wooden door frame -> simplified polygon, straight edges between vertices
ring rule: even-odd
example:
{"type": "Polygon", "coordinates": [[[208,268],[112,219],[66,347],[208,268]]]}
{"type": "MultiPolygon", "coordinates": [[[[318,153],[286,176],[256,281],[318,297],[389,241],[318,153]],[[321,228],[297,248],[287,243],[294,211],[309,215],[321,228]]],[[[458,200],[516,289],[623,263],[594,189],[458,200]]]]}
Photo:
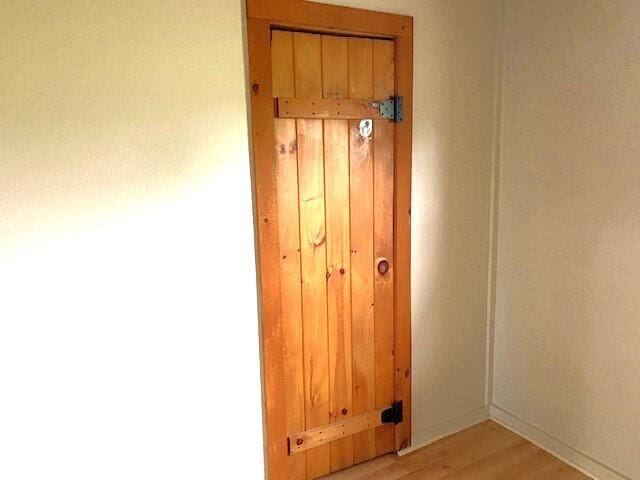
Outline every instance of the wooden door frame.
{"type": "Polygon", "coordinates": [[[255,210],[257,231],[259,296],[261,317],[261,332],[267,477],[274,480],[286,479],[287,434],[285,422],[285,410],[282,345],[280,279],[276,160],[274,146],[274,103],[272,95],[271,52],[270,46],[271,30],[276,27],[315,32],[375,37],[393,39],[395,46],[395,92],[404,97],[404,121],[395,124],[394,221],[395,349],[395,399],[404,403],[404,421],[395,426],[395,449],[400,450],[409,446],[411,435],[411,321],[410,272],[410,235],[413,57],[413,17],[322,4],[301,0],[247,0],[247,23],[251,109],[252,154],[256,205],[255,210]]]}

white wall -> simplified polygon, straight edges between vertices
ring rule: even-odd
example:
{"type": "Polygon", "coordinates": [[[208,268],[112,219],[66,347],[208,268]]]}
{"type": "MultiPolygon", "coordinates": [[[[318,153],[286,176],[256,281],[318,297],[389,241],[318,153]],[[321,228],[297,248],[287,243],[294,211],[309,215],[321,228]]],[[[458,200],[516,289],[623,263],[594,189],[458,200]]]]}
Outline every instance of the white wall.
{"type": "Polygon", "coordinates": [[[490,195],[493,148],[496,52],[498,28],[498,2],[469,0],[326,0],[330,3],[414,16],[414,111],[412,231],[413,441],[418,445],[488,416],[485,404],[487,307],[490,195]]]}
{"type": "Polygon", "coordinates": [[[180,0],[108,2],[8,0],[0,4],[0,478],[128,479],[153,478],[219,479],[224,465],[233,467],[235,478],[261,478],[263,469],[254,247],[243,58],[242,3],[238,0],[180,0]]]}
{"type": "Polygon", "coordinates": [[[494,403],[514,421],[524,420],[523,426],[558,448],[603,478],[640,478],[640,195],[640,145],[638,134],[640,116],[640,5],[637,1],[511,0],[505,3],[505,57],[499,213],[497,297],[495,347],[494,403]]]}
{"type": "MultiPolygon", "coordinates": [[[[255,275],[243,57],[241,0],[134,2],[28,1],[8,0],[0,4],[0,344],[0,452],[1,478],[214,478],[222,465],[234,465],[237,478],[260,478],[262,459],[255,275]]],[[[467,0],[349,0],[333,2],[415,16],[413,255],[414,441],[422,442],[485,416],[486,303],[497,15],[496,2],[467,0]]]]}

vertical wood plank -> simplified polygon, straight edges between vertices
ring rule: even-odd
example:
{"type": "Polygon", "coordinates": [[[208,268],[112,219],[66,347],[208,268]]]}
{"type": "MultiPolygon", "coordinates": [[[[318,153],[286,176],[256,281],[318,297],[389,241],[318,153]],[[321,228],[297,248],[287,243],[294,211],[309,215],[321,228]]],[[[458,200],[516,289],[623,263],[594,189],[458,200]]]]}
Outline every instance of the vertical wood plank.
{"type": "MultiPolygon", "coordinates": [[[[350,180],[351,202],[351,241],[352,325],[353,389],[353,414],[356,415],[372,411],[375,407],[375,364],[373,344],[374,333],[373,236],[373,171],[372,146],[370,140],[360,137],[358,127],[359,121],[354,120],[350,122],[350,180]]],[[[354,462],[358,463],[373,458],[375,454],[375,434],[373,430],[354,435],[354,462]]]]}
{"type": "MultiPolygon", "coordinates": [[[[306,429],[327,425],[330,421],[328,329],[327,320],[327,296],[325,205],[324,191],[323,126],[322,120],[304,120],[297,121],[298,141],[298,162],[302,285],[304,366],[305,370],[305,409],[306,429]]],[[[294,50],[295,92],[297,98],[322,98],[322,68],[321,35],[295,32],[293,36],[294,50]]],[[[307,477],[311,479],[330,473],[330,444],[307,451],[307,477]]]]}
{"type": "MultiPolygon", "coordinates": [[[[374,120],[374,244],[376,263],[387,259],[391,269],[382,275],[376,267],[374,271],[375,283],[375,305],[374,309],[375,331],[376,408],[382,408],[394,402],[395,379],[394,368],[394,260],[393,231],[394,213],[394,124],[386,119],[374,120]]],[[[394,42],[386,40],[373,40],[373,89],[374,98],[381,99],[388,98],[394,94],[394,42]]],[[[376,427],[376,455],[382,455],[395,450],[394,433],[394,426],[390,424],[376,427]]]]}
{"type": "MultiPolygon", "coordinates": [[[[278,206],[279,218],[281,283],[283,360],[284,364],[284,397],[286,401],[286,422],[288,434],[305,430],[304,374],[303,355],[301,288],[298,207],[298,179],[296,146],[297,142],[295,120],[276,120],[275,126],[275,145],[278,164],[278,206]]],[[[300,455],[288,456],[288,479],[306,480],[306,455],[303,451],[300,455]]]]}
{"type": "Polygon", "coordinates": [[[409,31],[410,35],[406,37],[397,37],[395,41],[396,67],[395,81],[397,94],[404,96],[404,121],[396,125],[395,148],[395,226],[394,230],[395,260],[395,360],[396,385],[395,392],[396,400],[403,400],[404,412],[403,422],[396,426],[396,450],[400,450],[410,445],[411,431],[411,315],[410,270],[411,242],[410,232],[411,200],[412,104],[413,92],[413,23],[411,18],[409,31]]]}
{"type": "MultiPolygon", "coordinates": [[[[327,292],[329,339],[329,362],[331,414],[332,422],[352,415],[352,368],[351,345],[351,295],[349,179],[349,145],[348,120],[326,120],[324,133],[325,155],[325,192],[327,235],[327,292]]],[[[322,40],[322,74],[324,98],[346,98],[348,94],[347,38],[323,35],[322,40]]],[[[331,470],[336,471],[353,465],[353,438],[349,437],[331,443],[331,470]]]]}
{"type": "MultiPolygon", "coordinates": [[[[373,250],[373,155],[371,138],[362,138],[359,134],[359,121],[350,121],[350,175],[351,209],[354,213],[351,218],[352,282],[352,333],[353,375],[353,414],[356,415],[372,411],[375,407],[374,305],[373,250]]],[[[348,38],[349,79],[349,98],[368,99],[372,97],[373,90],[372,71],[372,43],[370,39],[348,38]]],[[[371,430],[354,435],[354,462],[359,463],[375,457],[375,432],[371,430]]]]}
{"type": "MultiPolygon", "coordinates": [[[[323,128],[321,120],[297,120],[299,158],[298,162],[302,285],[302,309],[303,313],[306,429],[327,425],[330,421],[328,365],[328,346],[326,284],[326,246],[324,197],[323,150],[323,128]]],[[[323,445],[307,452],[307,474],[310,479],[319,477],[330,472],[330,445],[323,445]]]]}
{"type": "MultiPolygon", "coordinates": [[[[349,220],[350,216],[349,199],[349,146],[348,123],[344,120],[326,120],[325,125],[325,171],[327,238],[327,292],[329,339],[329,363],[331,414],[331,420],[336,421],[352,415],[352,368],[351,345],[351,286],[350,241],[349,220]]],[[[345,438],[331,443],[331,466],[334,471],[353,465],[353,438],[345,438]]]]}
{"type": "Polygon", "coordinates": [[[348,64],[348,55],[347,38],[335,36],[322,35],[322,72],[323,98],[330,98],[335,99],[348,98],[348,83],[349,79],[348,64]]]}
{"type": "MultiPolygon", "coordinates": [[[[394,42],[391,40],[373,40],[373,96],[378,99],[383,98],[388,98],[394,95],[395,89],[395,61],[394,42]]],[[[393,126],[393,123],[386,121],[387,124],[393,126]]]]}
{"type": "Polygon", "coordinates": [[[321,35],[297,32],[293,34],[294,42],[295,86],[295,94],[296,98],[322,98],[322,76],[321,35]]]}
{"type": "MultiPolygon", "coordinates": [[[[295,120],[275,118],[275,147],[277,166],[277,194],[279,222],[281,289],[284,378],[284,398],[286,398],[286,424],[288,435],[305,429],[304,406],[304,378],[302,324],[298,190],[297,144],[295,120]]],[[[272,35],[272,62],[273,96],[294,96],[293,43],[292,32],[274,31],[272,35]]],[[[306,452],[287,458],[287,480],[306,480],[306,452]]]]}
{"type": "Polygon", "coordinates": [[[373,96],[373,82],[372,77],[373,61],[372,57],[373,53],[372,40],[364,38],[350,37],[348,40],[348,56],[349,78],[349,97],[353,99],[371,99],[373,96]]]}
{"type": "Polygon", "coordinates": [[[274,134],[270,40],[270,26],[266,20],[248,19],[248,43],[251,91],[252,140],[256,203],[256,224],[259,247],[258,258],[260,289],[260,304],[262,328],[262,356],[264,368],[264,386],[267,474],[269,479],[287,479],[287,455],[285,409],[282,344],[279,248],[276,165],[273,146],[274,134]]]}
{"type": "Polygon", "coordinates": [[[279,97],[295,97],[295,84],[293,46],[293,32],[272,30],[271,47],[272,69],[272,94],[274,98],[279,97]]]}

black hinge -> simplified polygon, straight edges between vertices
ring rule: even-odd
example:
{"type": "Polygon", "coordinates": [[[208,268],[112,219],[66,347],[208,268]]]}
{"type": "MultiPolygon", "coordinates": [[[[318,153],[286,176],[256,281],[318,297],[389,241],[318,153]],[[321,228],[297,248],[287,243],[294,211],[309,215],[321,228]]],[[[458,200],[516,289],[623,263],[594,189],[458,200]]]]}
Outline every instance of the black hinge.
{"type": "Polygon", "coordinates": [[[385,424],[390,423],[397,424],[403,422],[403,405],[402,401],[394,402],[391,407],[381,412],[381,423],[385,424]]]}
{"type": "Polygon", "coordinates": [[[389,119],[395,122],[401,122],[404,116],[403,101],[403,96],[396,96],[387,100],[383,100],[379,102],[379,109],[381,117],[384,118],[389,119]]]}

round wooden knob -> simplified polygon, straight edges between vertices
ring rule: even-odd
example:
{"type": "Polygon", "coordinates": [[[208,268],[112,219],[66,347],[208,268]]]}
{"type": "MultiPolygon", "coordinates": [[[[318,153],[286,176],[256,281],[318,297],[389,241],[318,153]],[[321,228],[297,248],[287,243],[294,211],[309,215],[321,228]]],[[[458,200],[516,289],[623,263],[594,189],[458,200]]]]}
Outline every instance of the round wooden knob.
{"type": "Polygon", "coordinates": [[[378,272],[382,275],[384,275],[388,272],[390,267],[389,263],[387,259],[382,259],[377,263],[377,268],[378,272]]]}

